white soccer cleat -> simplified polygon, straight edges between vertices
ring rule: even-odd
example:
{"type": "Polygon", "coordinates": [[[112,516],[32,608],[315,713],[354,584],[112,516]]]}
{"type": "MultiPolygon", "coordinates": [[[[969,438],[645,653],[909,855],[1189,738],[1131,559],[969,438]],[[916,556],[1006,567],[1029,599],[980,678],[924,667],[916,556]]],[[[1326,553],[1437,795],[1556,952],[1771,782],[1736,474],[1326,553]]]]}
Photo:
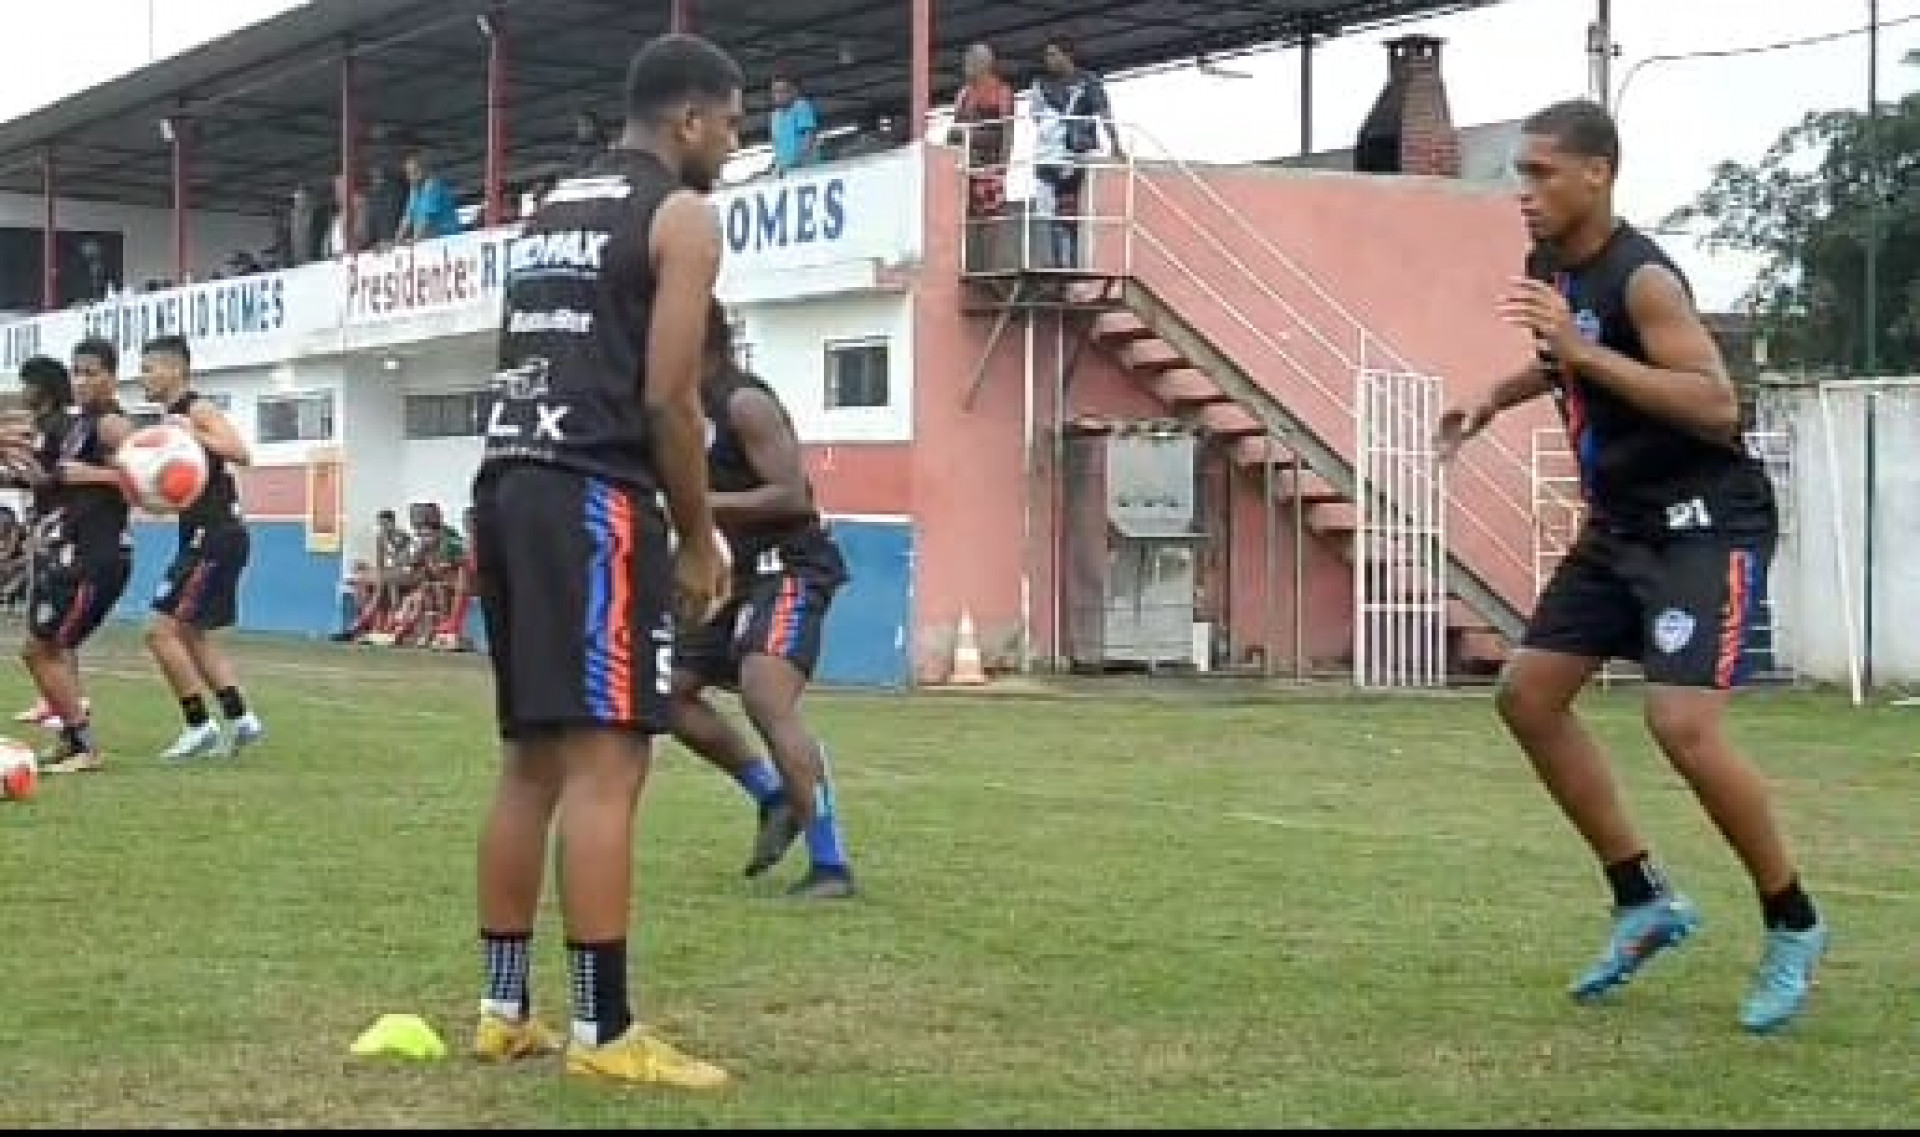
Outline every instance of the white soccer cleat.
{"type": "Polygon", "coordinates": [[[160,756],[163,761],[178,762],[219,754],[223,748],[223,732],[217,723],[210,719],[196,726],[185,727],[176,739],[160,756]]]}

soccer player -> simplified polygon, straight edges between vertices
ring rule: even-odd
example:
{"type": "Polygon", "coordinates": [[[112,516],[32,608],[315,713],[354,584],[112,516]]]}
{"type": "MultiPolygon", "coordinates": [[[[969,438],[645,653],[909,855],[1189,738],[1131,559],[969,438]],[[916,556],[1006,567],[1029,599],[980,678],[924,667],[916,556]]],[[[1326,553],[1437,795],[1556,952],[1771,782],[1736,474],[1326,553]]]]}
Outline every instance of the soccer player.
{"type": "Polygon", "coordinates": [[[251,551],[232,467],[250,463],[248,445],[217,406],[191,389],[191,351],[185,338],[169,335],[150,340],[142,350],[142,382],[150,399],[163,407],[170,420],[190,430],[208,455],[208,481],[200,497],[178,516],[178,552],[154,601],[146,639],[150,651],[178,701],[185,726],[161,757],[167,761],[183,761],[213,755],[231,755],[264,738],[265,726],[245,702],[236,669],[210,636],[237,622],[240,585],[251,551]],[[228,729],[212,720],[204,696],[211,689],[228,729]]]}
{"type": "Polygon", "coordinates": [[[634,823],[655,736],[669,731],[675,592],[681,618],[702,623],[724,596],[728,578],[709,508],[699,387],[704,329],[722,254],[716,217],[706,196],[737,143],[743,75],[729,55],[699,36],[669,35],[651,41],[635,56],[627,79],[627,122],[617,147],[557,185],[509,249],[499,367],[489,400],[484,456],[473,487],[478,586],[504,746],[503,766],[478,850],[478,912],[487,980],[473,1050],[487,1060],[548,1053],[558,1042],[530,1015],[529,944],[539,905],[550,827],[557,820],[559,851],[556,879],[568,947],[574,1013],[565,1066],[571,1074],[705,1090],[727,1083],[725,1070],[679,1051],[640,1025],[629,1000],[628,949],[634,823]],[[677,542],[670,546],[659,503],[662,492],[677,542]]]}
{"type": "Polygon", "coordinates": [[[1597,103],[1574,101],[1552,105],[1526,120],[1518,160],[1524,219],[1537,247],[1498,310],[1504,319],[1534,335],[1536,362],[1494,388],[1484,402],[1443,415],[1437,447],[1447,457],[1503,410],[1544,394],[1554,396],[1577,456],[1588,510],[1583,530],[1540,597],[1521,646],[1501,678],[1498,711],[1557,803],[1600,861],[1614,896],[1614,930],[1601,956],[1571,987],[1575,999],[1591,1001],[1624,984],[1658,954],[1683,942],[1699,925],[1697,909],[1668,883],[1622,806],[1606,759],[1571,708],[1579,693],[1610,657],[1637,661],[1647,680],[1645,720],[1654,739],[1746,867],[1758,894],[1765,933],[1763,958],[1739,1017],[1754,1033],[1776,1030],[1802,1011],[1828,938],[1773,816],[1764,779],[1728,740],[1723,722],[1731,691],[1742,681],[1745,636],[1777,538],[1777,514],[1769,479],[1743,445],[1738,397],[1680,272],[1654,242],[1615,216],[1612,198],[1620,150],[1614,122],[1597,103]]]}
{"type": "Polygon", "coordinates": [[[101,624],[122,595],[131,572],[131,541],[127,530],[128,506],[115,471],[107,466],[111,452],[132,429],[117,407],[112,371],[116,354],[111,344],[88,339],[73,354],[84,375],[79,409],[69,368],[44,355],[24,361],[19,376],[34,423],[32,481],[35,515],[31,601],[21,657],[43,701],[61,721],[58,743],[40,759],[48,773],[78,773],[102,768],[82,692],[75,651],[101,624]]]}
{"type": "Polygon", "coordinates": [[[731,600],[707,624],[681,633],[676,646],[673,682],[674,732],[679,741],[734,777],[762,808],[762,825],[745,874],[756,877],[780,861],[798,833],[805,833],[810,863],[807,875],[788,892],[793,898],[844,898],[855,892],[839,829],[825,751],[808,731],[798,707],[820,652],[826,613],[847,575],[841,552],[823,525],[803,466],[797,433],[773,389],[734,363],[724,312],[710,316],[706,375],[701,389],[706,417],[711,424],[707,453],[713,515],[732,556],[731,600]],[[734,689],[773,763],[755,756],[741,735],[702,696],[709,685],[734,689]]]}

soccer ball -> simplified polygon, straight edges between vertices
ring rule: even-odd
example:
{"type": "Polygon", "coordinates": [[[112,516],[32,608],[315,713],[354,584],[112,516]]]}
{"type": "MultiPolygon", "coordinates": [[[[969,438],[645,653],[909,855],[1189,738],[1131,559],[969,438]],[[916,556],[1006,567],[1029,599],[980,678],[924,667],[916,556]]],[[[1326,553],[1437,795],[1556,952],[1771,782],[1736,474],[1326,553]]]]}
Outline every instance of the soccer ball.
{"type": "Polygon", "coordinates": [[[0,739],[0,800],[23,801],[32,798],[37,787],[38,771],[37,759],[31,749],[15,741],[0,739]]]}
{"type": "Polygon", "coordinates": [[[177,514],[192,505],[206,489],[209,475],[209,459],[204,449],[189,430],[173,423],[160,423],[137,429],[122,442],[112,459],[121,479],[123,493],[131,502],[150,513],[177,514]]]}

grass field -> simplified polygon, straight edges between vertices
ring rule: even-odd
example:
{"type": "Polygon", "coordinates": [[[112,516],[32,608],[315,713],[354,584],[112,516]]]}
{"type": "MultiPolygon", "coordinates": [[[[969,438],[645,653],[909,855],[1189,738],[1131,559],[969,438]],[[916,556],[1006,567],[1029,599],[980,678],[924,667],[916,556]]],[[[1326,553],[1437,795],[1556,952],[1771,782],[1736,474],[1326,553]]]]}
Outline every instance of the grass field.
{"type": "MultiPolygon", "coordinates": [[[[172,709],[129,635],[117,633],[88,655],[111,771],[44,782],[37,801],[0,807],[1,935],[13,962],[0,1010],[0,1125],[25,1126],[1139,1126],[1899,1126],[1920,1099],[1920,863],[1913,834],[1920,770],[1912,713],[1769,694],[1743,702],[1738,731],[1771,770],[1837,938],[1812,1014],[1785,1036],[1760,1041],[1740,1034],[1733,1015],[1757,947],[1757,914],[1734,863],[1640,736],[1630,693],[1593,700],[1664,860],[1707,910],[1706,933],[1604,1009],[1577,1009],[1560,992],[1604,932],[1599,880],[1499,734],[1485,698],[1002,698],[819,696],[813,714],[836,748],[844,812],[867,896],[845,907],[796,907],[737,877],[752,819],[734,787],[675,749],[657,770],[640,847],[639,991],[644,1015],[740,1076],[735,1089],[706,1098],[571,1085],[550,1063],[500,1072],[462,1061],[408,1067],[348,1058],[347,1042],[382,1011],[418,1011],[462,1044],[477,994],[471,846],[494,763],[485,678],[477,660],[251,643],[241,653],[273,739],[239,763],[171,771],[147,757],[176,729],[172,709]]],[[[542,929],[540,995],[549,1018],[564,1019],[560,941],[551,914],[542,929]]],[[[0,695],[24,706],[26,682],[9,672],[0,695]]]]}

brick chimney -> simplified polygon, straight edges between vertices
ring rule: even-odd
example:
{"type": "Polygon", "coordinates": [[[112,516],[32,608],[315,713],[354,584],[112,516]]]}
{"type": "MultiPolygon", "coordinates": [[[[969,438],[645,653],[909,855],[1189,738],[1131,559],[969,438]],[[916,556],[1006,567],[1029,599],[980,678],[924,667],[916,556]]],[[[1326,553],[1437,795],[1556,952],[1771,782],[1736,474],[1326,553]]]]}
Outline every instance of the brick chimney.
{"type": "Polygon", "coordinates": [[[1390,83],[1397,77],[1401,84],[1400,173],[1452,177],[1460,176],[1462,161],[1459,137],[1451,121],[1449,104],[1441,69],[1441,38],[1410,34],[1387,42],[1390,57],[1390,83]]]}

